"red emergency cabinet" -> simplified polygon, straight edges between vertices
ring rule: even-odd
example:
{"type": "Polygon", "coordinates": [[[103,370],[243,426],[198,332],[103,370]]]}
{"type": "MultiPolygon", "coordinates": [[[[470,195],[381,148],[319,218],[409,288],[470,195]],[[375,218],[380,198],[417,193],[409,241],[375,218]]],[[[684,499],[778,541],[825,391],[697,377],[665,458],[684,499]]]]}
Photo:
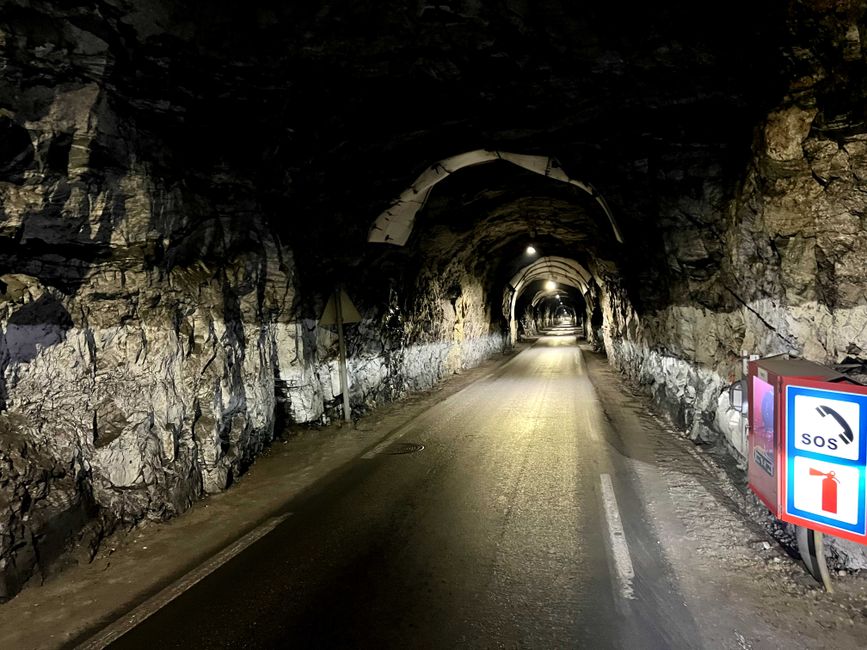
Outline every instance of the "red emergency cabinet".
{"type": "Polygon", "coordinates": [[[748,484],[774,515],[781,520],[867,544],[867,508],[865,504],[865,468],[867,461],[867,415],[867,387],[858,384],[832,369],[806,360],[774,357],[749,362],[748,385],[749,416],[748,441],[748,484]]]}

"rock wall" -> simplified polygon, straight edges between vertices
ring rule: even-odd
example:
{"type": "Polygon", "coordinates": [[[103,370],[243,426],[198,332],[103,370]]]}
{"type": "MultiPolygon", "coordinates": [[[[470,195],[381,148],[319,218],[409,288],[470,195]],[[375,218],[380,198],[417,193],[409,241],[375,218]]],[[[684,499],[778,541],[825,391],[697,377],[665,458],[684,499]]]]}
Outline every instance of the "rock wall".
{"type": "MultiPolygon", "coordinates": [[[[86,558],[112,528],[146,519],[163,519],[182,511],[203,494],[224,489],[273,437],[279,325],[290,318],[295,292],[292,257],[266,227],[251,179],[227,173],[225,160],[211,169],[171,168],[172,144],[157,137],[127,100],[115,94],[106,72],[113,63],[105,41],[68,23],[54,33],[47,24],[31,21],[32,33],[22,29],[0,37],[3,70],[0,161],[0,600],[11,597],[32,574],[45,576],[69,559],[63,552],[78,544],[86,558]]],[[[175,119],[153,114],[147,120],[175,119]]]]}
{"type": "Polygon", "coordinates": [[[639,316],[623,290],[610,283],[605,292],[606,348],[616,364],[651,387],[655,396],[671,405],[680,422],[689,427],[696,439],[712,441],[717,433],[725,433],[733,447],[741,451],[740,434],[724,424],[722,387],[739,377],[741,351],[764,356],[787,353],[827,365],[866,363],[867,273],[862,263],[867,245],[864,220],[867,159],[863,153],[867,135],[854,133],[832,147],[826,138],[812,133],[801,109],[792,106],[787,111],[799,117],[783,117],[784,109],[770,115],[737,198],[726,208],[728,229],[720,233],[725,252],[719,271],[699,286],[695,293],[715,291],[726,296],[727,308],[717,309],[694,305],[675,305],[639,316]],[[834,157],[837,173],[826,185],[821,184],[834,157]],[[825,151],[823,158],[810,154],[819,150],[825,151]],[[778,161],[784,150],[788,159],[778,161]]]}
{"type": "MultiPolygon", "coordinates": [[[[0,275],[0,467],[4,467],[0,479],[0,598],[12,594],[36,567],[46,573],[64,548],[77,540],[92,546],[118,523],[131,524],[145,517],[163,519],[184,510],[203,493],[224,489],[273,436],[274,390],[277,356],[275,321],[292,298],[291,282],[273,241],[262,241],[266,254],[237,253],[222,267],[209,268],[204,262],[167,268],[152,265],[135,249],[165,235],[145,225],[167,204],[153,196],[130,194],[125,204],[138,200],[145,209],[100,213],[117,229],[142,232],[142,237],[112,247],[103,260],[80,269],[73,287],[65,286],[60,268],[40,275],[40,267],[55,254],[52,250],[24,265],[26,272],[0,275]]],[[[19,235],[22,246],[37,234],[47,237],[33,222],[54,216],[30,213],[27,229],[19,235]]],[[[98,193],[87,196],[93,204],[106,200],[98,193]]],[[[208,226],[199,234],[214,234],[208,226]]]]}
{"type": "MultiPolygon", "coordinates": [[[[110,171],[90,165],[91,145],[79,137],[80,155],[63,173],[46,172],[39,152],[28,162],[19,179],[0,185],[3,238],[18,243],[0,252],[0,280],[0,599],[12,596],[32,574],[45,576],[72,559],[65,552],[76,544],[92,555],[105,534],[144,519],[165,519],[185,510],[196,498],[228,487],[273,437],[277,414],[299,423],[325,422],[340,411],[336,332],[295,316],[296,284],[291,253],[277,241],[253,206],[246,217],[228,212],[238,205],[224,205],[171,184],[143,162],[110,171]]],[[[482,286],[465,273],[420,276],[402,299],[394,293],[387,309],[367,307],[362,323],[347,326],[351,399],[355,414],[421,389],[503,350],[507,339],[492,327],[482,286]]],[[[76,119],[88,124],[113,119],[111,104],[94,100],[63,109],[84,112],[76,119]]],[[[36,143],[36,152],[52,149],[41,141],[59,127],[48,119],[20,126],[36,143]]],[[[143,144],[133,130],[112,151],[134,155],[143,144]]],[[[252,187],[241,177],[232,192],[253,195],[252,187]]],[[[104,137],[97,129],[91,143],[104,137]]]]}
{"type": "Polygon", "coordinates": [[[534,337],[538,335],[537,325],[532,305],[527,305],[522,313],[519,317],[519,326],[518,330],[521,336],[530,337],[534,337]]]}
{"type": "MultiPolygon", "coordinates": [[[[272,438],[278,416],[300,423],[327,421],[339,412],[336,333],[297,316],[298,286],[292,252],[271,232],[254,177],[227,158],[178,169],[175,147],[147,124],[167,116],[142,115],[99,83],[87,81],[56,86],[31,85],[0,118],[4,141],[0,156],[0,600],[13,596],[31,576],[46,576],[74,559],[66,551],[77,546],[86,560],[110,531],[148,519],[163,519],[181,512],[202,495],[227,488],[272,438]]],[[[364,321],[347,327],[352,403],[355,414],[429,386],[504,349],[505,337],[493,328],[481,283],[457,268],[443,275],[419,275],[385,310],[360,292],[364,321]]],[[[90,67],[107,60],[104,44],[78,33],[73,40],[90,67]]]]}
{"type": "MultiPolygon", "coordinates": [[[[750,158],[737,182],[727,184],[718,167],[705,162],[672,173],[682,189],[669,201],[660,203],[665,248],[659,281],[668,283],[668,304],[639,310],[635,299],[615,276],[602,281],[605,348],[613,364],[640,383],[698,443],[723,442],[742,462],[747,448],[742,418],[729,408],[726,386],[741,376],[741,353],[764,355],[789,354],[827,365],[845,367],[863,382],[867,365],[867,236],[867,132],[862,121],[853,120],[853,102],[863,101],[863,90],[851,87],[852,79],[864,79],[865,55],[857,24],[840,16],[821,18],[828,41],[792,54],[804,74],[757,128],[750,158]]],[[[863,567],[867,554],[835,540],[831,545],[842,566],[863,567]]],[[[672,176],[660,175],[662,185],[672,176]]]]}
{"type": "Polygon", "coordinates": [[[131,524],[145,517],[159,520],[181,512],[203,493],[224,489],[272,437],[277,344],[270,308],[277,310],[290,289],[272,243],[270,256],[239,255],[229,267],[212,271],[203,264],[164,271],[136,264],[126,257],[106,261],[87,273],[74,293],[65,293],[28,274],[0,275],[0,359],[3,402],[0,414],[0,460],[4,468],[0,482],[3,531],[0,559],[5,596],[15,591],[37,563],[46,572],[60,550],[83,535],[68,520],[84,525],[86,517],[98,515],[81,540],[92,546],[118,523],[131,524]]]}
{"type": "MultiPolygon", "coordinates": [[[[462,43],[486,43],[477,61],[507,61],[511,26],[495,38],[467,39],[435,23],[419,35],[443,60],[417,60],[394,81],[380,86],[408,24],[400,17],[381,61],[357,55],[366,21],[346,21],[340,11],[254,12],[228,5],[204,22],[190,3],[62,3],[9,0],[0,16],[0,451],[0,600],[15,592],[31,574],[54,570],[67,547],[80,541],[91,550],[112,527],[179,513],[201,495],[225,488],[271,439],[278,417],[301,423],[327,421],[339,412],[336,335],[298,305],[317,290],[299,278],[292,253],[274,229],[306,242],[307,273],[335,272],[368,224],[354,223],[404,183],[412,161],[456,153],[468,139],[524,146],[555,142],[580,170],[587,133],[618,134],[587,147],[595,173],[636,227],[621,276],[596,269],[588,297],[587,338],[604,345],[613,363],[644,384],[697,441],[725,440],[735,453],[743,453],[743,430],[727,408],[724,387],[739,374],[741,351],[765,355],[789,351],[823,363],[867,363],[864,223],[867,141],[863,119],[865,64],[863,2],[789,2],[787,94],[758,114],[751,156],[732,168],[731,124],[744,123],[755,87],[740,84],[740,57],[765,49],[724,48],[734,56],[728,84],[708,84],[715,59],[690,45],[637,50],[601,38],[638,65],[628,66],[551,24],[527,33],[560,34],[556,57],[580,52],[563,71],[616,60],[613,76],[602,65],[592,77],[617,79],[615,85],[578,87],[566,77],[553,84],[532,72],[551,68],[531,39],[516,59],[524,73],[463,70],[462,43]],[[582,113],[586,97],[611,98],[566,130],[514,129],[515,117],[503,112],[492,131],[487,109],[474,116],[440,115],[464,79],[485,79],[484,105],[517,106],[533,87],[537,114],[582,113]],[[404,82],[432,97],[408,123],[399,102],[365,103],[404,82]],[[624,118],[619,112],[621,85],[654,89],[629,105],[655,107],[624,118]],[[705,61],[682,76],[686,92],[673,92],[673,69],[705,61]],[[694,106],[691,128],[668,106],[694,106]],[[624,82],[623,73],[646,69],[663,73],[624,82]],[[415,85],[424,77],[456,86],[415,85]],[[429,131],[442,120],[457,127],[429,131]],[[612,122],[591,118],[611,112],[612,122]]],[[[498,291],[469,260],[501,238],[525,233],[527,206],[495,213],[471,234],[461,224],[475,209],[475,190],[457,191],[451,225],[436,254],[422,250],[388,261],[389,271],[353,279],[348,288],[365,319],[347,328],[352,404],[355,414],[433,384],[504,349],[508,341],[485,304],[498,291]],[[375,286],[392,286],[386,300],[372,294],[375,286]]],[[[549,235],[567,235],[579,213],[545,199],[549,235]]],[[[639,26],[640,41],[655,44],[668,32],[639,26]]],[[[475,35],[488,34],[486,20],[466,22],[475,35]]],[[[563,241],[581,247],[596,238],[584,234],[563,241]]],[[[492,21],[504,15],[494,6],[483,13],[492,21]]]]}
{"type": "MultiPolygon", "coordinates": [[[[386,306],[372,304],[366,309],[358,301],[364,320],[346,327],[350,404],[354,414],[358,415],[381,404],[404,397],[413,392],[428,389],[447,376],[476,365],[507,348],[508,336],[491,325],[491,312],[486,304],[482,284],[461,269],[453,269],[441,275],[423,272],[401,294],[392,290],[386,306]]],[[[342,395],[339,380],[337,332],[335,327],[320,327],[313,319],[279,327],[278,393],[288,418],[296,422],[325,422],[340,415],[342,395]]],[[[363,288],[353,291],[349,294],[364,297],[363,288]]]]}

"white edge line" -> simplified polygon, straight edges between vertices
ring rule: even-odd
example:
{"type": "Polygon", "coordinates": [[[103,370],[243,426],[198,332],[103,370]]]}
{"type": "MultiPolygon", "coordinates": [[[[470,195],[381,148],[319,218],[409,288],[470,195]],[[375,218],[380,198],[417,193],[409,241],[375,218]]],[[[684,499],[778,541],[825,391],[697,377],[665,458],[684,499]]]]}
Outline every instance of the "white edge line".
{"type": "Polygon", "coordinates": [[[601,442],[600,437],[593,422],[590,416],[590,409],[585,409],[585,416],[587,431],[587,435],[588,439],[592,442],[597,443],[601,442]]]}
{"type": "Polygon", "coordinates": [[[293,513],[289,513],[271,518],[182,577],[129,612],[120,616],[117,620],[106,627],[100,632],[78,646],[76,650],[101,650],[141,623],[263,537],[269,533],[293,513]]]}
{"type": "Polygon", "coordinates": [[[621,520],[611,479],[609,474],[600,474],[601,481],[602,495],[608,528],[609,538],[622,597],[628,599],[635,599],[632,583],[634,576],[634,570],[621,520]]]}

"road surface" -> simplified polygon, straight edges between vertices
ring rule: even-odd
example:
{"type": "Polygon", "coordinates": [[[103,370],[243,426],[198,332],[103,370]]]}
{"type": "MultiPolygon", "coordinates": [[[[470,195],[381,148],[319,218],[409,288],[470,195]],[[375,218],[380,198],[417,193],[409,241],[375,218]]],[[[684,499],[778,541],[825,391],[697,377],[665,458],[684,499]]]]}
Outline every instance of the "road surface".
{"type": "Polygon", "coordinates": [[[697,625],[647,515],[644,496],[619,433],[610,425],[590,381],[574,337],[546,337],[490,375],[429,409],[317,489],[288,504],[283,523],[113,643],[113,648],[316,647],[423,648],[472,647],[694,648],[701,646],[697,625]]]}

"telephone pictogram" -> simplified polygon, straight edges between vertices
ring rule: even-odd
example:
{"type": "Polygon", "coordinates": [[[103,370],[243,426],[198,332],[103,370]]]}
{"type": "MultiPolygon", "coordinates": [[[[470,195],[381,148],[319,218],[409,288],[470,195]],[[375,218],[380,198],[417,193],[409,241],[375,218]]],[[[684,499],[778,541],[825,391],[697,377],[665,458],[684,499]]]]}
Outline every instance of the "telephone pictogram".
{"type": "Polygon", "coordinates": [[[839,435],[842,440],[847,444],[851,443],[854,439],[854,435],[851,428],[845,419],[833,409],[824,405],[820,405],[816,409],[822,417],[829,415],[833,418],[842,429],[842,431],[839,435]]]}
{"type": "Polygon", "coordinates": [[[831,513],[837,513],[837,492],[839,481],[835,476],[836,472],[832,471],[826,473],[815,469],[809,468],[809,476],[822,476],[826,477],[822,481],[822,494],[821,498],[822,504],[822,510],[831,513]]]}

